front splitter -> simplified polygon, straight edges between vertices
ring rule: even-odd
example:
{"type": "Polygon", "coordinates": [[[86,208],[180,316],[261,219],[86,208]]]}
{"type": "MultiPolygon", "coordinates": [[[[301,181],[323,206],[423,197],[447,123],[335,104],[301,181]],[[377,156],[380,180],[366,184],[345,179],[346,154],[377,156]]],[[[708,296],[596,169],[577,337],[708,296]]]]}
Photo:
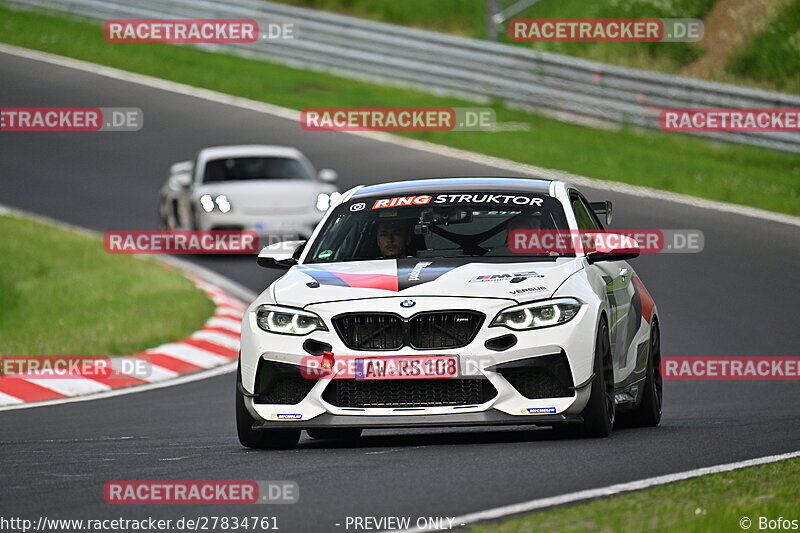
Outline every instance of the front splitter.
{"type": "Polygon", "coordinates": [[[570,424],[583,423],[583,418],[579,415],[562,414],[550,415],[510,415],[495,410],[473,413],[468,413],[433,415],[375,416],[335,415],[325,413],[306,421],[269,421],[257,422],[252,425],[253,430],[288,428],[294,429],[359,427],[367,429],[374,428],[452,427],[467,426],[537,425],[570,424]]]}

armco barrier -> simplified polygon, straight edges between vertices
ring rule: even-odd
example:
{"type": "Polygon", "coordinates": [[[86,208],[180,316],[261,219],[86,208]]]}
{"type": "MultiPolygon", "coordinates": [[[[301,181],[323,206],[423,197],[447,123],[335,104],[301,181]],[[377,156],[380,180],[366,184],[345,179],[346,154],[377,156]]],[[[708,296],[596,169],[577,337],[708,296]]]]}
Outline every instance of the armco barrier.
{"type": "MultiPolygon", "coordinates": [[[[206,48],[227,50],[242,56],[332,72],[341,75],[406,85],[437,93],[449,92],[475,99],[499,99],[513,105],[657,129],[660,109],[668,108],[800,108],[800,96],[748,88],[610,65],[557,54],[534,51],[524,47],[476,40],[257,0],[6,0],[11,5],[45,8],[96,19],[175,18],[195,19],[212,18],[254,19],[261,23],[296,23],[296,38],[270,40],[249,44],[202,45],[206,48]]],[[[720,140],[761,146],[800,153],[800,132],[715,132],[692,134],[720,140]]]]}

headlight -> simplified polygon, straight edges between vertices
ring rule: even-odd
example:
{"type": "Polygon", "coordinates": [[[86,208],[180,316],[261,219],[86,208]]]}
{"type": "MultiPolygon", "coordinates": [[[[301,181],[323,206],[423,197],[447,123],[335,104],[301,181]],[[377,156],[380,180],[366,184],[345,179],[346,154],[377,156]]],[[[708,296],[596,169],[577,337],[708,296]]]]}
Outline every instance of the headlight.
{"type": "Polygon", "coordinates": [[[342,195],[338,192],[333,192],[329,194],[327,193],[322,193],[318,194],[316,206],[317,209],[324,212],[328,210],[330,206],[331,207],[337,204],[340,200],[342,195]]]}
{"type": "Polygon", "coordinates": [[[313,313],[297,309],[283,307],[272,305],[261,305],[256,310],[256,321],[259,327],[266,331],[274,333],[294,335],[306,335],[316,330],[328,330],[321,318],[313,313]]]}
{"type": "Polygon", "coordinates": [[[225,195],[218,195],[214,200],[210,194],[206,194],[200,197],[200,203],[204,211],[211,212],[217,207],[221,213],[228,213],[232,207],[229,201],[225,195]]]}
{"type": "Polygon", "coordinates": [[[515,330],[526,330],[557,325],[571,320],[578,312],[582,303],[572,297],[555,300],[526,304],[510,308],[500,312],[489,326],[503,326],[515,330]]]}

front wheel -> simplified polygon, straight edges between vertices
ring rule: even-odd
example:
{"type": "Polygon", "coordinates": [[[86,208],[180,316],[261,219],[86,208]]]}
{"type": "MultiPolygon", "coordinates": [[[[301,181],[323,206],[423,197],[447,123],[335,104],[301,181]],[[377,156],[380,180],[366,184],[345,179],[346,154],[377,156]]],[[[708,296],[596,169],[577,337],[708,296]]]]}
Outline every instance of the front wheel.
{"type": "Polygon", "coordinates": [[[591,389],[589,401],[581,414],[585,421],[572,430],[577,436],[587,438],[600,438],[609,436],[612,431],[615,419],[614,377],[613,372],[613,365],[608,327],[604,319],[599,326],[595,345],[594,364],[594,376],[591,383],[591,389]]]}
{"type": "Polygon", "coordinates": [[[257,421],[251,416],[244,403],[245,398],[240,389],[241,377],[240,367],[237,371],[236,400],[236,420],[238,437],[241,444],[246,447],[264,449],[284,449],[296,447],[301,434],[299,429],[285,429],[253,430],[251,425],[257,421]]]}
{"type": "Polygon", "coordinates": [[[165,204],[165,200],[161,199],[159,202],[158,215],[158,222],[159,230],[164,231],[171,230],[170,226],[169,219],[168,215],[166,211],[167,207],[165,204]]]}

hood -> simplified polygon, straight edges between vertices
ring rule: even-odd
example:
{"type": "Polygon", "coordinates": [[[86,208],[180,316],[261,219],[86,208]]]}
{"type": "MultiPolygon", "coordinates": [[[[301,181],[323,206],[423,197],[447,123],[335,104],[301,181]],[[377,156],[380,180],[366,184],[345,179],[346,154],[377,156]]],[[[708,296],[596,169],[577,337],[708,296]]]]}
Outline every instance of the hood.
{"type": "Polygon", "coordinates": [[[235,212],[246,214],[274,213],[283,211],[314,210],[317,202],[317,196],[324,188],[321,183],[310,180],[249,180],[245,181],[235,181],[204,184],[196,188],[194,195],[198,198],[206,193],[214,197],[221,194],[226,196],[235,212]]]}
{"type": "Polygon", "coordinates": [[[556,261],[512,263],[497,260],[476,262],[474,258],[421,259],[405,258],[324,264],[318,263],[294,266],[272,286],[277,304],[304,307],[311,303],[394,296],[434,296],[499,298],[516,300],[520,302],[551,297],[564,280],[580,269],[575,258],[561,258],[556,261]]]}

